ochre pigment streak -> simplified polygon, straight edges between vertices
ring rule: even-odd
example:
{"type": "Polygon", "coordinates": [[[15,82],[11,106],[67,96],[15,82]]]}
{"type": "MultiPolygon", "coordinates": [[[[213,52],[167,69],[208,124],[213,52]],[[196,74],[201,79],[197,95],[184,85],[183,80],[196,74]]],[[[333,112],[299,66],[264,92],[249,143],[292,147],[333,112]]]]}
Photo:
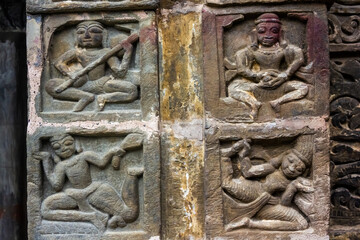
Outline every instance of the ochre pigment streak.
{"type": "Polygon", "coordinates": [[[182,15],[172,15],[163,11],[163,17],[159,23],[159,27],[162,56],[162,67],[161,91],[161,110],[162,120],[167,120],[171,121],[178,120],[189,120],[198,117],[202,117],[203,111],[201,90],[201,73],[199,69],[201,65],[201,58],[200,17],[199,13],[190,13],[182,15]]]}
{"type": "Polygon", "coordinates": [[[201,18],[199,13],[175,13],[170,10],[163,10],[159,24],[160,52],[161,71],[160,84],[160,114],[162,121],[163,149],[164,183],[163,197],[164,203],[163,215],[164,223],[163,233],[164,239],[203,239],[204,234],[203,221],[204,217],[203,202],[203,177],[204,153],[202,132],[203,126],[202,71],[201,25],[200,24],[201,18]]]}

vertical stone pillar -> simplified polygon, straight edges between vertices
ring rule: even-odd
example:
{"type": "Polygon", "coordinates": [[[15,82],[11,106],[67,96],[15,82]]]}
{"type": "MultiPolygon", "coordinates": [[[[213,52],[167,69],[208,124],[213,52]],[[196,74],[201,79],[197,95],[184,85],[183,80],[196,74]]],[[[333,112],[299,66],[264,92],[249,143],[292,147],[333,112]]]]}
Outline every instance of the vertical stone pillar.
{"type": "Polygon", "coordinates": [[[160,234],[160,149],[158,111],[159,113],[157,50],[157,31],[154,11],[149,10],[157,6],[155,1],[37,1],[28,0],[27,36],[29,79],[29,117],[27,150],[28,224],[28,239],[158,239],[160,234]]]}
{"type": "Polygon", "coordinates": [[[329,220],[329,142],[328,119],[329,75],[326,9],[324,5],[307,3],[301,4],[288,2],[281,4],[272,4],[279,1],[268,1],[265,9],[261,1],[226,1],[208,0],[209,7],[204,7],[203,14],[204,77],[205,125],[205,228],[206,236],[210,238],[239,239],[285,239],[290,238],[327,239],[329,220]]]}
{"type": "Polygon", "coordinates": [[[360,185],[358,179],[360,161],[358,147],[360,138],[359,123],[359,93],[360,65],[359,57],[360,47],[360,1],[336,1],[331,8],[328,15],[329,23],[329,29],[331,77],[331,88],[330,109],[331,123],[330,127],[331,131],[331,200],[331,232],[334,239],[344,239],[359,238],[359,227],[360,221],[359,206],[360,194],[359,189],[360,185]]]}
{"type": "Polygon", "coordinates": [[[204,155],[203,136],[203,119],[204,115],[203,102],[202,54],[201,31],[201,6],[190,2],[183,4],[172,5],[163,1],[159,21],[160,63],[161,72],[160,77],[160,114],[161,118],[163,173],[162,195],[163,205],[162,215],[163,231],[162,235],[164,239],[200,239],[204,238],[203,181],[204,155]]]}

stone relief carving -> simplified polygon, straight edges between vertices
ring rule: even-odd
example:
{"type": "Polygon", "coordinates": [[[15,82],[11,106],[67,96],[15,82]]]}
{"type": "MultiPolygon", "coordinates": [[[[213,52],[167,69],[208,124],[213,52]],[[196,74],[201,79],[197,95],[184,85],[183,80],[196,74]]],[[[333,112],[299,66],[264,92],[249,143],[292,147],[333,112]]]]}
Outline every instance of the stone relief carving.
{"type": "MultiPolygon", "coordinates": [[[[107,32],[103,24],[97,21],[84,21],[76,25],[74,30],[75,34],[75,46],[58,56],[62,49],[51,49],[55,59],[51,59],[54,67],[52,75],[57,76],[45,81],[45,90],[52,98],[62,102],[67,101],[75,102],[72,111],[77,112],[83,111],[89,104],[95,101],[96,106],[92,107],[94,111],[103,111],[105,107],[106,103],[126,103],[133,102],[139,97],[137,85],[130,81],[127,76],[130,64],[134,61],[134,50],[138,40],[138,34],[131,28],[126,30],[134,32],[129,36],[123,36],[119,42],[112,43],[113,48],[105,47],[104,44],[108,39],[107,32]]],[[[127,26],[121,26],[123,29],[127,26]]],[[[46,101],[45,104],[51,100],[46,101]]]]}
{"type": "Polygon", "coordinates": [[[154,116],[158,108],[157,48],[156,35],[153,12],[138,11],[122,13],[107,12],[102,14],[98,13],[68,14],[54,14],[44,17],[41,33],[41,53],[43,58],[38,59],[44,62],[36,66],[41,72],[39,95],[35,98],[37,114],[41,117],[52,122],[63,121],[84,121],[90,118],[95,121],[110,118],[117,121],[140,120],[148,119],[154,116]]]}
{"type": "Polygon", "coordinates": [[[360,129],[360,106],[359,89],[360,74],[359,70],[360,66],[360,59],[358,56],[360,36],[360,20],[359,16],[360,10],[358,3],[346,1],[337,1],[331,8],[328,15],[329,27],[330,54],[331,58],[330,64],[331,68],[330,108],[331,120],[331,150],[330,154],[331,160],[331,218],[330,220],[332,225],[355,225],[360,223],[360,211],[359,213],[360,196],[359,166],[360,162],[359,151],[360,129]]]}
{"type": "Polygon", "coordinates": [[[244,139],[238,141],[230,147],[221,149],[222,179],[222,186],[224,193],[224,198],[227,203],[225,214],[228,221],[225,226],[225,230],[229,231],[240,228],[253,228],[280,231],[293,231],[306,229],[309,225],[308,220],[305,216],[311,213],[311,207],[313,200],[312,194],[314,190],[312,182],[308,177],[309,170],[312,162],[312,135],[304,135],[297,138],[295,146],[292,148],[282,152],[276,156],[271,157],[264,151],[263,153],[258,152],[252,153],[251,140],[244,139]],[[262,153],[264,162],[255,164],[262,153]],[[235,158],[238,164],[233,162],[235,158]]]}
{"type": "Polygon", "coordinates": [[[45,225],[45,229],[54,224],[59,224],[59,222],[91,222],[101,233],[108,229],[113,229],[122,228],[135,221],[139,216],[139,180],[142,176],[144,169],[140,161],[128,164],[126,170],[121,171],[125,174],[121,190],[111,184],[111,182],[105,179],[100,179],[96,180],[92,179],[91,168],[97,168],[99,172],[106,168],[111,164],[113,171],[120,170],[121,161],[124,156],[130,152],[142,148],[143,138],[142,134],[130,134],[125,137],[119,146],[108,149],[101,153],[91,150],[83,149],[72,135],[64,134],[51,136],[48,140],[50,146],[48,151],[41,150],[33,153],[32,156],[35,161],[41,161],[46,179],[50,185],[50,192],[56,191],[56,193],[52,193],[45,197],[41,205],[41,215],[44,220],[51,221],[45,225]]]}
{"type": "Polygon", "coordinates": [[[320,103],[320,98],[324,101],[327,94],[314,95],[318,91],[323,91],[328,87],[323,84],[328,77],[328,58],[324,47],[327,43],[327,29],[325,16],[306,11],[304,5],[293,10],[258,14],[264,10],[258,8],[258,12],[249,7],[236,8],[231,11],[209,9],[205,11],[203,23],[204,65],[204,89],[206,98],[205,109],[213,117],[230,122],[265,122],[277,119],[287,119],[299,116],[316,116],[324,114],[325,108],[320,103]],[[217,52],[212,51],[215,47],[217,52]]]}
{"type": "Polygon", "coordinates": [[[234,54],[235,63],[230,62],[226,57],[224,61],[225,67],[228,69],[225,73],[225,79],[228,84],[228,94],[230,99],[224,99],[224,101],[230,101],[233,99],[244,103],[251,108],[250,118],[256,118],[260,107],[264,103],[259,99],[263,96],[269,95],[273,90],[278,89],[279,94],[274,97],[275,99],[268,101],[275,112],[279,112],[282,104],[298,100],[303,98],[308,94],[309,88],[307,84],[298,80],[294,80],[294,75],[304,63],[305,59],[301,48],[291,44],[286,43],[285,39],[281,39],[282,31],[281,27],[282,23],[277,15],[272,13],[265,13],[258,17],[255,22],[256,26],[256,38],[254,42],[245,48],[238,51],[234,54]]]}
{"type": "Polygon", "coordinates": [[[104,28],[102,24],[96,21],[84,21],[76,26],[76,47],[64,53],[55,61],[54,65],[59,72],[65,77],[61,78],[53,78],[46,82],[45,89],[53,98],[62,100],[75,101],[77,102],[73,109],[74,112],[82,111],[87,105],[96,99],[97,103],[97,110],[102,111],[107,103],[132,102],[138,97],[137,85],[123,79],[127,73],[131,59],[133,50],[133,45],[138,39],[138,34],[134,33],[111,49],[103,47],[104,32],[104,28]],[[106,75],[105,69],[105,65],[109,66],[112,72],[110,75],[106,75]],[[120,61],[119,57],[123,58],[120,61]]]}

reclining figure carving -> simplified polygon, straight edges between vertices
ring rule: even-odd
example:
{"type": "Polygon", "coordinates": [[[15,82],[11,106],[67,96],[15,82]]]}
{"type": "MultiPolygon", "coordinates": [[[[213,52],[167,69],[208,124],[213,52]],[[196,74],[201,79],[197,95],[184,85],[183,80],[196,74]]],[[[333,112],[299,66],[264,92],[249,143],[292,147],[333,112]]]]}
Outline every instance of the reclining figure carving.
{"type": "Polygon", "coordinates": [[[239,228],[253,228],[269,230],[291,231],[296,230],[302,230],[308,228],[308,221],[298,209],[306,209],[311,203],[307,195],[306,199],[294,202],[295,194],[311,195],[314,190],[312,186],[312,181],[302,176],[307,168],[311,166],[312,153],[310,136],[305,135],[298,138],[295,148],[289,150],[271,159],[267,162],[259,165],[252,165],[251,161],[248,156],[251,149],[249,140],[244,139],[237,142],[230,148],[222,150],[222,165],[223,173],[222,187],[224,191],[224,197],[227,198],[239,215],[226,224],[225,229],[228,231],[239,228]],[[237,178],[232,177],[234,171],[231,160],[234,155],[238,155],[241,167],[241,176],[237,178]],[[301,204],[308,204],[306,207],[301,204]]]}

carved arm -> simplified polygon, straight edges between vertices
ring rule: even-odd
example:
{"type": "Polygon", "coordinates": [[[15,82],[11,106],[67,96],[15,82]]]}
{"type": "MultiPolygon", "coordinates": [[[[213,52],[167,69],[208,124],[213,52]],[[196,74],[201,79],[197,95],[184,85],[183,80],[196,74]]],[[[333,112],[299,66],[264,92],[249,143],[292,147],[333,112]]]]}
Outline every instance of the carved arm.
{"type": "Polygon", "coordinates": [[[64,165],[60,163],[55,165],[54,167],[54,163],[53,160],[50,156],[50,153],[46,152],[37,152],[33,154],[33,157],[38,160],[41,160],[44,170],[45,174],[51,185],[56,191],[60,191],[63,188],[65,180],[65,170],[64,165]]]}
{"type": "Polygon", "coordinates": [[[248,47],[237,52],[236,54],[237,74],[243,77],[253,81],[255,82],[259,82],[258,74],[252,71],[251,69],[254,59],[254,58],[248,49],[248,47]]]}
{"type": "Polygon", "coordinates": [[[288,49],[286,49],[285,54],[285,59],[288,65],[287,69],[283,72],[287,75],[287,79],[293,75],[304,63],[304,57],[302,49],[295,46],[288,46],[288,49]]]}
{"type": "Polygon", "coordinates": [[[112,149],[102,157],[101,157],[96,153],[91,151],[85,152],[83,153],[86,161],[93,164],[102,169],[106,167],[106,166],[114,156],[118,156],[121,157],[126,153],[123,149],[119,148],[115,148],[113,149],[112,149]]]}

